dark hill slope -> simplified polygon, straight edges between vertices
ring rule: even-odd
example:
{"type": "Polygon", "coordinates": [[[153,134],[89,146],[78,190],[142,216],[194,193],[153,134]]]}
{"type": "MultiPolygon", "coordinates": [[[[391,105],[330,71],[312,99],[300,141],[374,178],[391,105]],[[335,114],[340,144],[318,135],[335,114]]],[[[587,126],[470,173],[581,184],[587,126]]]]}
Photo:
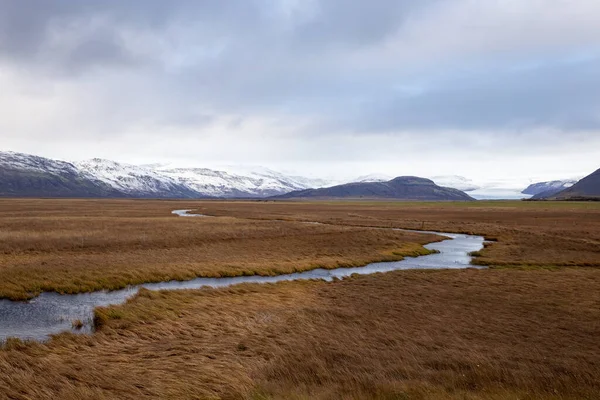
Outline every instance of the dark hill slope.
{"type": "Polygon", "coordinates": [[[313,189],[294,191],[286,194],[272,197],[278,199],[309,198],[360,198],[383,199],[420,200],[461,200],[466,201],[474,199],[460,190],[437,186],[432,180],[417,177],[407,176],[402,176],[386,182],[359,182],[340,185],[327,188],[313,189]]]}
{"type": "Polygon", "coordinates": [[[122,197],[120,194],[104,183],[80,176],[76,168],[70,163],[16,153],[0,153],[0,197],[7,197],[122,197]]]}
{"type": "Polygon", "coordinates": [[[600,168],[594,172],[581,180],[571,187],[557,194],[555,198],[559,200],[584,199],[600,199],[600,168]]]}
{"type": "Polygon", "coordinates": [[[556,180],[554,181],[538,182],[530,185],[520,193],[531,195],[535,197],[532,198],[542,198],[551,196],[560,192],[574,185],[578,180],[556,180]]]}

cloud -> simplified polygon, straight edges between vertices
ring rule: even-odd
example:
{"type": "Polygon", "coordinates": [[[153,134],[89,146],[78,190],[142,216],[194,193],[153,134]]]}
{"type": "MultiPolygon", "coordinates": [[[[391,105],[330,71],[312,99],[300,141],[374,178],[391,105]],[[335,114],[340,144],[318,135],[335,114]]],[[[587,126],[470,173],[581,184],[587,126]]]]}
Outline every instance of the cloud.
{"type": "Polygon", "coordinates": [[[434,85],[428,85],[414,92],[390,88],[382,98],[362,104],[347,124],[360,131],[416,129],[444,129],[449,127],[469,131],[484,131],[511,130],[521,132],[538,128],[558,128],[564,132],[595,129],[600,128],[600,80],[597,75],[600,70],[600,57],[587,60],[537,66],[525,69],[498,70],[493,66],[477,71],[457,72],[434,85]]]}
{"type": "Polygon", "coordinates": [[[173,158],[194,160],[203,142],[212,149],[198,161],[308,164],[311,159],[343,163],[353,159],[369,164],[381,159],[392,160],[402,148],[420,152],[427,144],[444,149],[431,154],[432,162],[443,163],[444,153],[469,155],[493,152],[509,160],[522,148],[554,155],[564,148],[575,154],[598,140],[600,123],[600,4],[595,0],[436,0],[418,1],[378,0],[369,2],[338,0],[216,0],[141,1],[4,0],[0,4],[0,107],[9,111],[0,121],[3,142],[23,151],[40,148],[39,143],[51,139],[64,155],[86,146],[124,160],[156,158],[175,138],[187,148],[172,150],[173,158]],[[145,136],[153,145],[133,146],[134,140],[143,141],[145,136]]]}

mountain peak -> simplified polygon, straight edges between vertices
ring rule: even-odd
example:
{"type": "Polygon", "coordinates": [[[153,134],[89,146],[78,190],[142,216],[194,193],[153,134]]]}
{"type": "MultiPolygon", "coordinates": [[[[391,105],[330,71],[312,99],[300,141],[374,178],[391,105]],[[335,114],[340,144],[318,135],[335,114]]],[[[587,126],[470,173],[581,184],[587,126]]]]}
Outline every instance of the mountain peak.
{"type": "Polygon", "coordinates": [[[413,176],[399,176],[389,181],[389,183],[404,185],[434,185],[435,187],[435,183],[431,180],[430,179],[413,176]]]}

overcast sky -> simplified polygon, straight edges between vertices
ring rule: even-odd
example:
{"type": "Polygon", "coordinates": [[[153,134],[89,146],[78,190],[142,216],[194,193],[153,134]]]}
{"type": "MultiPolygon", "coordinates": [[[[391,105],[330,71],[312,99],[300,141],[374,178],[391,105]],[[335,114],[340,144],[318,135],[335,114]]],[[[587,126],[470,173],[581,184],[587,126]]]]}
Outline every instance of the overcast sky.
{"type": "Polygon", "coordinates": [[[224,164],[252,164],[311,175],[346,177],[376,172],[391,175],[461,175],[476,179],[551,179],[585,175],[600,167],[600,0],[191,0],[0,0],[0,150],[12,150],[69,160],[102,157],[130,163],[163,162],[178,166],[212,166],[224,164]]]}

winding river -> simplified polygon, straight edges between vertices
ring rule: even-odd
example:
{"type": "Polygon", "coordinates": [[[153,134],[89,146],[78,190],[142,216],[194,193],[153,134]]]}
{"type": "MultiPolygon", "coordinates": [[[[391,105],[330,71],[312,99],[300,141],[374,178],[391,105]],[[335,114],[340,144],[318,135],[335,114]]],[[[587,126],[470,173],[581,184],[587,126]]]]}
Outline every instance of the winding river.
{"type": "MultiPolygon", "coordinates": [[[[320,269],[276,276],[247,276],[216,278],[198,278],[187,281],[174,281],[142,284],[115,291],[102,291],[70,295],[63,295],[47,291],[27,302],[16,302],[8,300],[0,300],[0,340],[12,337],[44,341],[52,334],[68,331],[79,333],[90,333],[93,329],[93,311],[95,307],[122,304],[142,287],[152,290],[165,290],[196,289],[209,286],[215,288],[245,283],[274,283],[282,281],[317,279],[329,281],[335,278],[343,278],[355,274],[369,274],[410,269],[453,269],[472,267],[469,253],[483,248],[484,237],[451,233],[442,233],[426,231],[411,231],[423,233],[437,233],[449,238],[443,241],[424,245],[427,249],[439,251],[438,253],[414,258],[408,257],[401,261],[372,263],[362,267],[340,268],[330,270],[320,269]],[[74,320],[84,321],[84,327],[75,330],[72,326],[74,320]]],[[[189,210],[174,210],[173,214],[186,217],[206,217],[200,214],[189,214],[189,210]]]]}

